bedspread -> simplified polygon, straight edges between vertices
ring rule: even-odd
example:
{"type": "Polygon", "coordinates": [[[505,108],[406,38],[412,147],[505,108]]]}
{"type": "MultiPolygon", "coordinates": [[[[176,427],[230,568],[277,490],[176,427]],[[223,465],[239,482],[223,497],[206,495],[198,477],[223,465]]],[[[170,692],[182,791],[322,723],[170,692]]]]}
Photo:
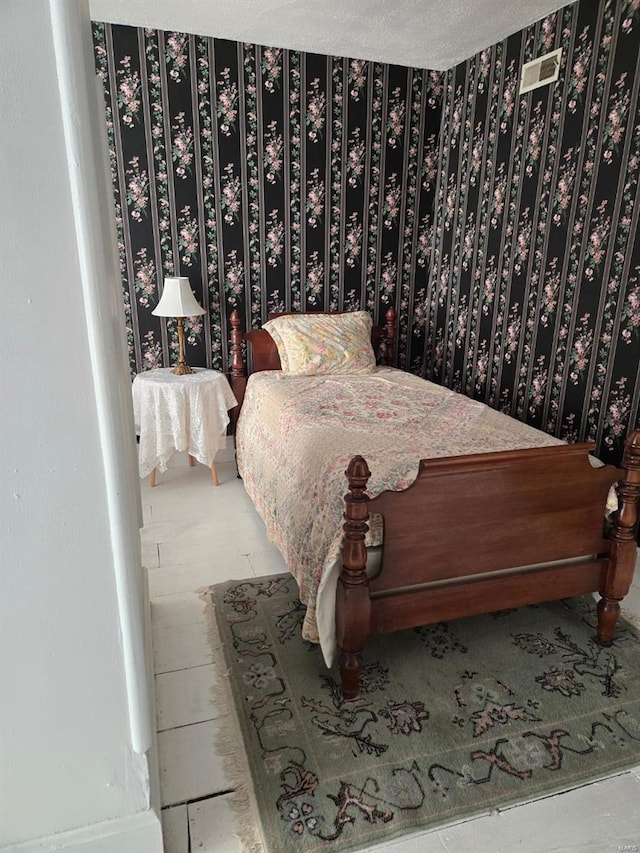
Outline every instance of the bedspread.
{"type": "Polygon", "coordinates": [[[372,471],[367,493],[373,498],[385,490],[404,490],[417,478],[420,459],[545,446],[563,442],[471,399],[394,368],[378,368],[371,374],[304,377],[285,377],[279,370],[254,373],[249,379],[236,435],[238,469],[247,491],[266,526],[267,535],[282,554],[299,587],[301,600],[307,607],[303,628],[304,639],[320,643],[329,666],[333,653],[333,599],[339,557],[346,485],[345,470],[352,456],[362,454],[372,471]],[[319,598],[318,592],[332,590],[319,598]]]}

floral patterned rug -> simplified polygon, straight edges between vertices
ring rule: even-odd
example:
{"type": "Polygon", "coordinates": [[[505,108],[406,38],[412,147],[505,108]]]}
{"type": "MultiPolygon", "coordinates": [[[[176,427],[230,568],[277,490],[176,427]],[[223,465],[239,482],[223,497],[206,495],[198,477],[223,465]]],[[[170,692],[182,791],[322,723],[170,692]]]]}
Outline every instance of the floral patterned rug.
{"type": "Polygon", "coordinates": [[[588,597],[528,607],[375,637],[368,644],[360,699],[343,702],[337,672],[326,670],[319,647],[300,639],[304,613],[292,576],[277,575],[257,580],[227,582],[207,590],[216,614],[214,633],[224,659],[220,669],[232,695],[244,749],[225,731],[225,746],[240,790],[246,848],[270,853],[357,849],[506,805],[548,795],[640,764],[640,633],[622,620],[612,647],[604,649],[595,644],[595,603],[588,597]],[[258,823],[260,839],[250,833],[258,823]]]}

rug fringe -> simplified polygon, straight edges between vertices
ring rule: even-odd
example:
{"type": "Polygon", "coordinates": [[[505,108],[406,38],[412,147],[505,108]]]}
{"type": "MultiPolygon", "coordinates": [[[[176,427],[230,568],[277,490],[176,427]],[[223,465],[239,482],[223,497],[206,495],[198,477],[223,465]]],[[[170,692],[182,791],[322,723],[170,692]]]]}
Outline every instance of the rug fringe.
{"type": "Polygon", "coordinates": [[[229,671],[224,669],[223,645],[216,621],[215,606],[211,596],[211,587],[204,587],[195,591],[206,605],[207,630],[208,638],[213,654],[214,670],[216,677],[212,690],[216,707],[223,716],[215,741],[216,752],[222,757],[225,774],[234,791],[229,796],[229,804],[236,817],[235,835],[241,843],[243,853],[266,853],[266,847],[262,837],[255,795],[251,781],[251,775],[229,682],[229,671]]]}
{"type": "Polygon", "coordinates": [[[638,631],[640,632],[640,615],[629,609],[622,607],[620,611],[620,615],[638,631]]]}

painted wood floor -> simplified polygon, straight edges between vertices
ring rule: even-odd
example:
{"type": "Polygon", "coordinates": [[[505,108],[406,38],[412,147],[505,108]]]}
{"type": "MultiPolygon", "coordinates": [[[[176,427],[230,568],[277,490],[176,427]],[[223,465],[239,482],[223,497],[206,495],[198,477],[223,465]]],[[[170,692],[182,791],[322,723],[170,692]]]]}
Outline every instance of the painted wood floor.
{"type": "MultiPolygon", "coordinates": [[[[141,532],[143,565],[148,569],[152,621],[165,853],[239,853],[241,848],[234,834],[234,817],[229,808],[229,783],[214,745],[221,717],[214,703],[215,685],[203,605],[195,590],[224,580],[271,574],[286,570],[278,551],[267,541],[262,524],[236,475],[231,444],[216,457],[220,486],[213,488],[209,470],[199,464],[189,469],[185,454],[176,454],[167,473],[158,476],[158,485],[152,490],[145,480],[141,486],[145,526],[141,532]]],[[[640,851],[640,768],[572,791],[504,810],[375,848],[386,853],[533,853],[614,853],[640,851]]],[[[640,564],[634,586],[625,604],[640,616],[640,564]]]]}

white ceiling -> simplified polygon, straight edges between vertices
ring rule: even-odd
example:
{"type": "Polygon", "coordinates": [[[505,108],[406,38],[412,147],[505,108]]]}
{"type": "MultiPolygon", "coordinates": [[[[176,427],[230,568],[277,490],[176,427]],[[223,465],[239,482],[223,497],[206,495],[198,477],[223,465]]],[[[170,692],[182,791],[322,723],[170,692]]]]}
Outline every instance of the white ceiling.
{"type": "Polygon", "coordinates": [[[92,20],[179,31],[265,45],[444,71],[567,4],[567,0],[413,0],[190,0],[88,0],[92,20]]]}

